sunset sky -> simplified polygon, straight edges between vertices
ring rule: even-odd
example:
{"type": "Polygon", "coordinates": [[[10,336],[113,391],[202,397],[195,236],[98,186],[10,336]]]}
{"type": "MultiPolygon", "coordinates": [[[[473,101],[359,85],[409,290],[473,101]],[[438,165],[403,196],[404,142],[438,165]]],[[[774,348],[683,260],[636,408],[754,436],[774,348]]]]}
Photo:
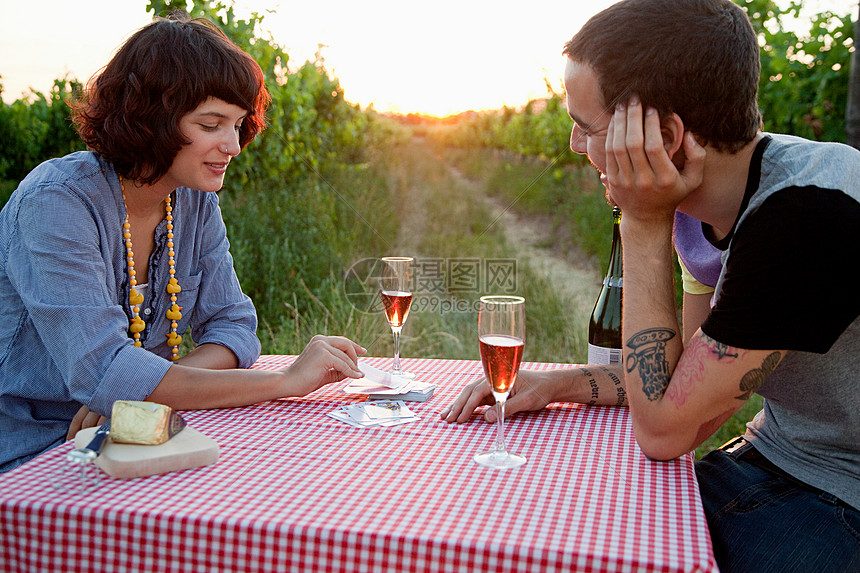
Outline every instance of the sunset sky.
{"type": "MultiPolygon", "coordinates": [[[[320,43],[327,68],[341,81],[347,100],[366,106],[373,103],[377,110],[445,115],[465,110],[517,106],[546,93],[544,77],[560,92],[563,67],[561,47],[591,15],[611,4],[615,0],[531,0],[519,3],[500,0],[439,0],[420,2],[397,0],[298,0],[238,0],[234,5],[240,17],[254,10],[266,14],[262,27],[289,52],[294,65],[312,58],[320,43]]],[[[134,31],[150,21],[146,0],[75,0],[0,0],[0,73],[5,103],[18,99],[30,88],[47,93],[54,79],[67,75],[83,82],[107,62],[118,46],[134,31]]],[[[803,5],[812,13],[830,9],[842,14],[857,10],[857,0],[806,0],[803,5]]]]}

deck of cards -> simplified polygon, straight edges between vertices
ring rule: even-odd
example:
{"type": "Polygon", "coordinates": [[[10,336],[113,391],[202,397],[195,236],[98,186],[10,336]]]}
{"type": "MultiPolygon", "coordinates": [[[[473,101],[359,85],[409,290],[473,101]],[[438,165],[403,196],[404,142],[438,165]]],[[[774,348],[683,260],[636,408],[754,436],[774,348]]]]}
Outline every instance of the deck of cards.
{"type": "Polygon", "coordinates": [[[406,401],[426,401],[432,396],[436,386],[431,384],[404,377],[394,375],[361,362],[358,367],[366,374],[364,378],[351,380],[342,390],[347,394],[368,394],[371,399],[382,399],[406,401]]]}
{"type": "Polygon", "coordinates": [[[419,420],[418,416],[407,407],[403,401],[395,400],[374,400],[350,404],[342,406],[336,410],[326,413],[331,417],[354,427],[364,428],[379,427],[388,427],[407,423],[419,420]]]}
{"type": "Polygon", "coordinates": [[[362,379],[352,379],[342,390],[348,394],[368,394],[369,401],[344,405],[326,415],[355,427],[364,428],[395,426],[419,420],[419,417],[406,406],[405,401],[425,401],[432,396],[436,386],[432,384],[417,381],[407,377],[394,375],[364,363],[360,362],[359,367],[365,375],[362,379]]]}

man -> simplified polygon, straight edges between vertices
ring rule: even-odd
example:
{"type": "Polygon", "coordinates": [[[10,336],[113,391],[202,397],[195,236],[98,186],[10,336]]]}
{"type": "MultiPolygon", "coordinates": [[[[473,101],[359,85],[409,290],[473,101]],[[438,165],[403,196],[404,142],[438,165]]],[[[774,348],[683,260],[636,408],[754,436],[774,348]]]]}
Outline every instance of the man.
{"type": "MultiPolygon", "coordinates": [[[[586,155],[601,173],[609,200],[622,208],[621,236],[624,247],[623,365],[547,372],[523,372],[507,407],[508,413],[541,408],[553,400],[615,405],[623,395],[631,413],[636,439],[646,456],[663,461],[687,453],[703,442],[755,392],[765,397],[765,405],[741,439],[709,454],[696,467],[716,557],[722,571],[860,571],[860,298],[857,293],[860,246],[860,153],[846,146],[762,133],[756,97],[760,67],[758,42],[744,11],[728,0],[623,0],[592,18],[565,46],[567,106],[574,123],[570,148],[586,155]],[[674,304],[672,225],[676,209],[703,222],[703,232],[724,254],[713,307],[696,333],[681,335],[674,304]],[[600,388],[597,400],[591,398],[594,383],[600,388]]],[[[489,403],[486,384],[471,384],[441,416],[450,422],[468,420],[477,405],[489,403]]]]}

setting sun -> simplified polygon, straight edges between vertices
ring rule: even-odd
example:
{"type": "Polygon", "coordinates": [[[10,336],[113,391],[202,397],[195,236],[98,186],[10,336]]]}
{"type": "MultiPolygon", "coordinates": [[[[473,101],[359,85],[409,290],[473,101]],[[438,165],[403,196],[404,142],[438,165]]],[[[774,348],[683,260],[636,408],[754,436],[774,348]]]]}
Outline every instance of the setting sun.
{"type": "MultiPolygon", "coordinates": [[[[370,0],[362,3],[334,0],[323,3],[262,0],[238,0],[232,4],[239,18],[247,18],[253,11],[264,15],[260,33],[287,49],[294,69],[320,52],[328,72],[339,80],[348,101],[380,110],[404,113],[414,112],[442,116],[468,110],[520,106],[547,93],[547,81],[555,91],[561,91],[562,46],[590,17],[616,0],[569,1],[535,0],[518,6],[486,0],[440,0],[434,3],[406,3],[399,0],[370,0]]],[[[5,2],[0,23],[0,72],[4,101],[10,103],[31,89],[45,93],[50,90],[54,79],[66,76],[84,82],[107,62],[113,52],[131,33],[151,20],[146,0],[117,0],[108,11],[95,0],[76,1],[72,10],[64,0],[40,0],[35,19],[33,3],[5,2]]],[[[806,1],[805,10],[828,9],[846,11],[857,8],[855,0],[806,1]]]]}
{"type": "MultiPolygon", "coordinates": [[[[446,115],[466,110],[524,105],[529,99],[546,95],[545,77],[558,89],[562,65],[561,46],[592,13],[571,7],[559,8],[557,2],[535,2],[525,11],[511,11],[489,2],[464,3],[445,0],[429,7],[390,1],[379,1],[360,6],[350,5],[338,11],[338,17],[327,20],[314,17],[296,18],[292,10],[284,10],[267,16],[263,25],[301,61],[314,55],[302,51],[319,43],[325,46],[322,51],[327,66],[343,85],[348,100],[365,105],[373,104],[378,110],[446,115]],[[310,23],[316,39],[302,36],[311,34],[305,23],[310,23]]],[[[602,0],[592,4],[591,10],[610,4],[612,0],[602,0]]]]}

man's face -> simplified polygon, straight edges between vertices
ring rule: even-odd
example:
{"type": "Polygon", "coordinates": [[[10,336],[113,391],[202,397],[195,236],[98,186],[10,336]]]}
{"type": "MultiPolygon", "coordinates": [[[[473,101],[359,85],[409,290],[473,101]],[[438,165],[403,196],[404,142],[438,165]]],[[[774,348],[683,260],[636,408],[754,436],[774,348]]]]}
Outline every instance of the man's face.
{"type": "Polygon", "coordinates": [[[605,184],[606,156],[605,147],[608,128],[613,112],[606,110],[596,73],[589,65],[568,59],[566,63],[564,77],[567,111],[574,123],[571,134],[570,143],[571,150],[579,154],[586,154],[589,160],[601,173],[601,181],[605,184]]]}

